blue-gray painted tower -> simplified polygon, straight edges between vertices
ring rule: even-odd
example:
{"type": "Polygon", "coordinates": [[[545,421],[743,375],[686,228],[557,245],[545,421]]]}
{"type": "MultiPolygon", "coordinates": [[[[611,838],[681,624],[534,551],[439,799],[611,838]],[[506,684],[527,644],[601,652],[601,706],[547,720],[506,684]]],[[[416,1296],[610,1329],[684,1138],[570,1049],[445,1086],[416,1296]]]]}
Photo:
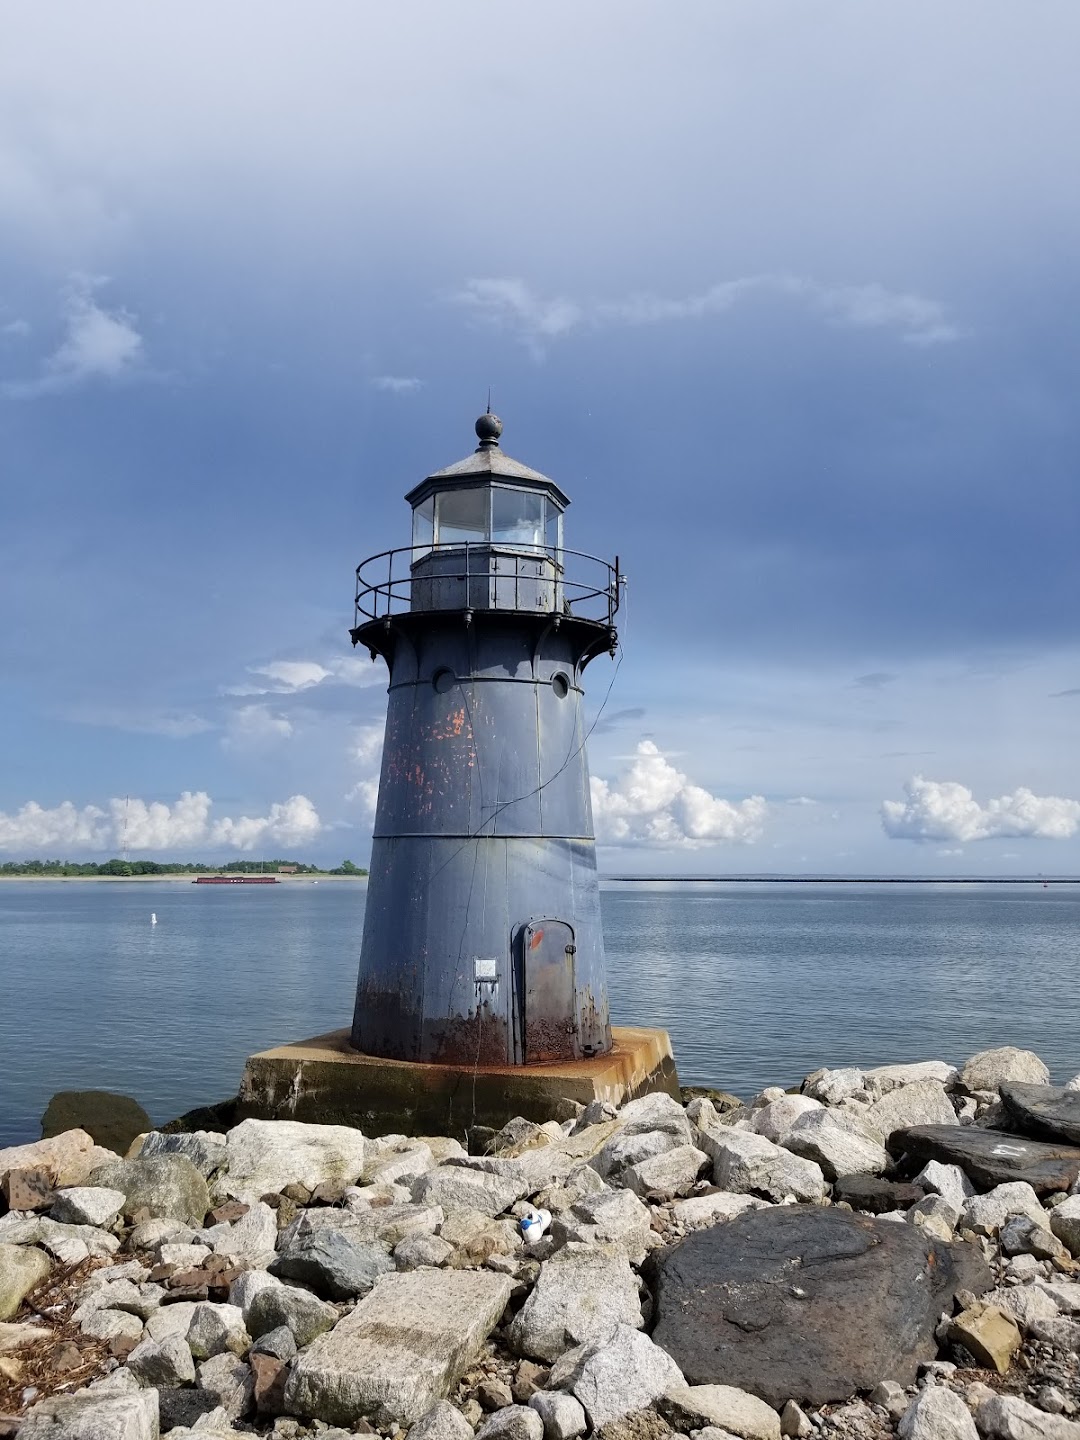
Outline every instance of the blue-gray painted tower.
{"type": "Polygon", "coordinates": [[[479,447],[463,460],[429,476],[405,496],[413,511],[412,545],[367,559],[358,568],[354,641],[389,665],[388,710],[352,1036],[357,1050],[386,1058],[472,1066],[540,1063],[583,1058],[612,1048],[583,714],[583,672],[593,658],[616,651],[619,567],[564,547],[563,519],[569,499],[554,481],[506,456],[498,446],[503,424],[490,411],[475,424],[479,447]]]}

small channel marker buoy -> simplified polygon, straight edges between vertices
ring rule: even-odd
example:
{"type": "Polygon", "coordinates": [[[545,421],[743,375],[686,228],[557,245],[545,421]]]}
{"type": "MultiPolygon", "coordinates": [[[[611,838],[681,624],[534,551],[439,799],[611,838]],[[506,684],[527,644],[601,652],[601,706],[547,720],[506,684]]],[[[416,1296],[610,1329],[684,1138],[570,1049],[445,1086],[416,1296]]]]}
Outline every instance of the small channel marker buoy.
{"type": "Polygon", "coordinates": [[[151,926],[155,926],[158,922],[156,912],[152,912],[150,920],[151,926]]]}

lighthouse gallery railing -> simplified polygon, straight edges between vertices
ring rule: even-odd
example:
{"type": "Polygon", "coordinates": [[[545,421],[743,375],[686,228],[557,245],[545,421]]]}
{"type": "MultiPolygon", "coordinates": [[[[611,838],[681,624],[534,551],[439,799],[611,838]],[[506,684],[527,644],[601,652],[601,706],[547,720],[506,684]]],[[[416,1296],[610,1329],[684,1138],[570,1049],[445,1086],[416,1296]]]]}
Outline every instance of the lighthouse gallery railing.
{"type": "MultiPolygon", "coordinates": [[[[482,541],[397,547],[366,558],[356,569],[355,626],[401,613],[453,608],[444,602],[433,603],[436,584],[441,595],[456,582],[465,598],[472,595],[476,584],[488,586],[482,608],[560,613],[612,627],[620,600],[621,575],[617,556],[613,564],[589,554],[560,547],[529,546],[526,550],[486,540],[482,541]],[[430,556],[436,560],[438,570],[429,575],[419,575],[416,568],[430,556]],[[535,603],[543,596],[549,597],[546,603],[535,603]]],[[[467,601],[458,608],[472,608],[467,601]]]]}

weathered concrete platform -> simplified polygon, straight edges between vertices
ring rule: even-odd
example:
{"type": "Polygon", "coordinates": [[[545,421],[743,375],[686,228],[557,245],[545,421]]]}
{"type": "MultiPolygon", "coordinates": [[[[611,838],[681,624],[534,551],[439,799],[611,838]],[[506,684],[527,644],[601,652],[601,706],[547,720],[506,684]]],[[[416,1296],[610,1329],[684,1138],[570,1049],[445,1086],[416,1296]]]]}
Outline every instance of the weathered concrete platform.
{"type": "Polygon", "coordinates": [[[246,1063],[239,1096],[240,1116],[357,1125],[367,1133],[448,1134],[475,1124],[499,1128],[515,1115],[538,1121],[569,1118],[573,1107],[566,1102],[586,1104],[597,1098],[618,1105],[646,1093],[662,1090],[679,1098],[679,1083],[667,1031],[633,1027],[615,1027],[611,1053],[587,1060],[527,1066],[453,1066],[388,1060],[359,1053],[349,1045],[349,1030],[341,1030],[255,1054],[246,1063]]]}

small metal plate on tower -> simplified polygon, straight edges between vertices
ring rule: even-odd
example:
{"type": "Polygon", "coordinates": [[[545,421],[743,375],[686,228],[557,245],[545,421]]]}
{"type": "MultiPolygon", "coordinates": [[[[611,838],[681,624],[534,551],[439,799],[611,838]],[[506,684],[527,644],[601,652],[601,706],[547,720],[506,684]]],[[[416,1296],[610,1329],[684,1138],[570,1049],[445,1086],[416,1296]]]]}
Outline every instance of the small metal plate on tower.
{"type": "Polygon", "coordinates": [[[496,957],[479,957],[474,958],[475,970],[475,979],[477,983],[486,982],[491,983],[498,979],[498,962],[496,957]]]}

